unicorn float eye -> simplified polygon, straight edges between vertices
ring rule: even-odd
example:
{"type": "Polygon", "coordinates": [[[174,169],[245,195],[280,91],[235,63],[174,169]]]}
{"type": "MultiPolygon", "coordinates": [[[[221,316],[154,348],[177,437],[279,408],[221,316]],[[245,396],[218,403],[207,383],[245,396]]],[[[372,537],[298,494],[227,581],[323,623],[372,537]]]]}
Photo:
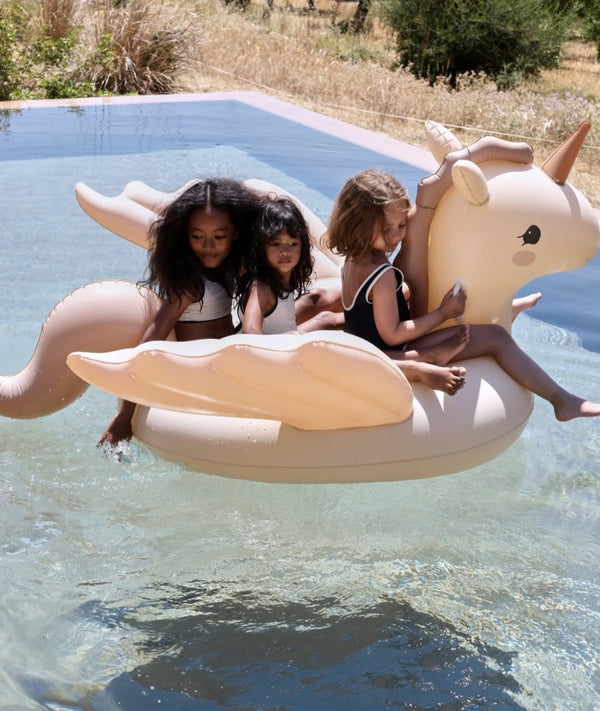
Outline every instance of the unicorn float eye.
{"type": "Polygon", "coordinates": [[[532,225],[521,235],[517,238],[523,240],[523,245],[528,244],[533,245],[537,244],[540,239],[541,235],[541,230],[536,224],[532,225]]]}

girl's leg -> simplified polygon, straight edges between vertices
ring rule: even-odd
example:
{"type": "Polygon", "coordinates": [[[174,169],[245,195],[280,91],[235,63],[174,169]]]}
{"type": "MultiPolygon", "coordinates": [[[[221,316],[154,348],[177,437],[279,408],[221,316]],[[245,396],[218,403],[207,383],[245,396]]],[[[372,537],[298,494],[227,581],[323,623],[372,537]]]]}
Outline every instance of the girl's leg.
{"type": "Polygon", "coordinates": [[[404,354],[407,359],[434,364],[442,366],[447,364],[458,356],[464,349],[469,339],[469,326],[462,325],[455,328],[443,329],[428,335],[426,344],[420,339],[408,344],[404,354]]]}
{"type": "Polygon", "coordinates": [[[312,290],[298,298],[295,305],[296,320],[299,325],[313,318],[321,312],[326,311],[328,312],[339,313],[343,319],[343,309],[341,301],[341,287],[334,287],[330,288],[317,288],[312,290]]]}
{"type": "Polygon", "coordinates": [[[560,421],[565,421],[578,417],[587,417],[600,416],[600,404],[588,401],[567,391],[556,383],[535,361],[522,351],[505,329],[497,325],[471,325],[469,341],[460,355],[461,359],[487,355],[495,358],[498,363],[515,381],[535,394],[545,399],[553,405],[556,418],[560,421]]]}
{"type": "Polygon", "coordinates": [[[513,299],[512,304],[512,322],[522,312],[535,306],[542,296],[541,292],[536,292],[523,297],[513,299]]]}
{"type": "Polygon", "coordinates": [[[344,315],[343,312],[329,311],[321,311],[311,318],[303,321],[297,325],[297,331],[302,334],[320,330],[343,330],[345,325],[344,315]]]}

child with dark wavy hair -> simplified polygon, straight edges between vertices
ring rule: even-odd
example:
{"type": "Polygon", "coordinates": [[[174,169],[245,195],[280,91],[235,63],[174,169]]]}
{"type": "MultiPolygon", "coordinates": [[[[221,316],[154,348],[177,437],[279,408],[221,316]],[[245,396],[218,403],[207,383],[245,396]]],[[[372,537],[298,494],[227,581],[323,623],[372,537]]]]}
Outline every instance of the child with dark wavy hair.
{"type": "MultiPolygon", "coordinates": [[[[261,197],[237,180],[223,178],[212,178],[197,181],[187,188],[166,207],[160,217],[151,227],[151,245],[147,277],[141,284],[154,290],[165,300],[139,343],[166,339],[173,329],[178,340],[224,337],[233,333],[232,302],[245,260],[245,253],[250,243],[250,228],[262,205],[261,197]]],[[[135,407],[134,403],[123,401],[119,410],[101,437],[99,444],[116,445],[118,441],[131,439],[132,434],[131,423],[135,407]]]]}
{"type": "Polygon", "coordinates": [[[175,328],[178,340],[189,340],[206,337],[215,338],[232,333],[231,304],[251,241],[251,227],[262,206],[262,198],[237,180],[225,178],[213,178],[197,181],[170,203],[151,229],[151,250],[149,258],[147,278],[141,283],[157,292],[171,306],[164,309],[170,314],[171,327],[175,328]]]}
{"type": "Polygon", "coordinates": [[[297,330],[294,301],[308,291],[313,267],[313,259],[311,255],[311,242],[308,228],[300,210],[293,200],[287,197],[266,196],[262,209],[253,224],[252,239],[247,258],[247,274],[238,292],[238,312],[243,333],[278,334],[297,330]]]}

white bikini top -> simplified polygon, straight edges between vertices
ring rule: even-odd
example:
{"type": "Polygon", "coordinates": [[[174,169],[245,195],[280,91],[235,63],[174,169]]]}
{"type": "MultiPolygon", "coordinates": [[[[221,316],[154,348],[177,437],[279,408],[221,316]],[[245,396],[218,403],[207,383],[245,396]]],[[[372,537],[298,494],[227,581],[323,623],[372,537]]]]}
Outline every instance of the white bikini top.
{"type": "Polygon", "coordinates": [[[202,302],[197,301],[191,303],[179,317],[179,321],[190,322],[205,322],[215,320],[231,314],[232,300],[223,286],[220,283],[204,279],[204,297],[202,302]]]}

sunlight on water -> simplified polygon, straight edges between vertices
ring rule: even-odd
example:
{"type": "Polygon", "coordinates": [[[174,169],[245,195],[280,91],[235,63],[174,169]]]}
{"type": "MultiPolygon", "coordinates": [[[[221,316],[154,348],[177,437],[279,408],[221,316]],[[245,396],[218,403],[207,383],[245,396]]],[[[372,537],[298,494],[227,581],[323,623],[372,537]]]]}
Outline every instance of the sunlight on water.
{"type": "MultiPolygon", "coordinates": [[[[293,708],[346,708],[350,698],[358,707],[373,695],[382,705],[393,698],[413,699],[414,708],[430,708],[451,693],[464,700],[482,698],[478,708],[488,708],[492,700],[509,708],[593,709],[599,640],[597,621],[598,471],[600,444],[597,428],[588,421],[559,425],[547,405],[539,402],[525,434],[508,452],[483,467],[444,478],[391,484],[332,486],[285,486],[230,480],[184,471],[133,445],[131,463],[115,465],[93,446],[115,405],[109,396],[90,390],[74,406],[40,421],[3,421],[2,569],[9,586],[2,615],[4,676],[19,708],[34,708],[45,699],[76,708],[152,708],[161,699],[172,708],[232,708],[272,701],[293,708]]],[[[520,341],[570,387],[589,392],[588,369],[598,367],[600,356],[581,350],[553,328],[523,316],[516,333],[520,341]]]]}
{"type": "MultiPolygon", "coordinates": [[[[262,484],[201,475],[158,459],[134,443],[119,463],[94,446],[116,407],[111,397],[90,388],[73,406],[39,420],[1,420],[0,559],[4,592],[0,615],[0,708],[8,710],[61,709],[110,710],[275,708],[333,710],[384,708],[507,709],[590,711],[600,705],[599,676],[600,432],[596,421],[555,422],[550,406],[538,400],[525,433],[509,451],[482,467],[443,478],[381,484],[314,486],[262,484]]],[[[107,194],[117,194],[128,180],[139,179],[162,189],[175,189],[195,173],[254,174],[290,188],[326,219],[331,201],[234,149],[3,163],[15,195],[0,195],[3,211],[2,242],[4,314],[0,322],[0,371],[17,372],[28,360],[47,311],[72,289],[95,278],[140,278],[146,261],[143,252],[95,226],[76,205],[71,188],[78,179],[107,194]]],[[[562,385],[600,400],[600,354],[582,349],[576,336],[525,315],[515,325],[515,337],[562,385]]]]}

